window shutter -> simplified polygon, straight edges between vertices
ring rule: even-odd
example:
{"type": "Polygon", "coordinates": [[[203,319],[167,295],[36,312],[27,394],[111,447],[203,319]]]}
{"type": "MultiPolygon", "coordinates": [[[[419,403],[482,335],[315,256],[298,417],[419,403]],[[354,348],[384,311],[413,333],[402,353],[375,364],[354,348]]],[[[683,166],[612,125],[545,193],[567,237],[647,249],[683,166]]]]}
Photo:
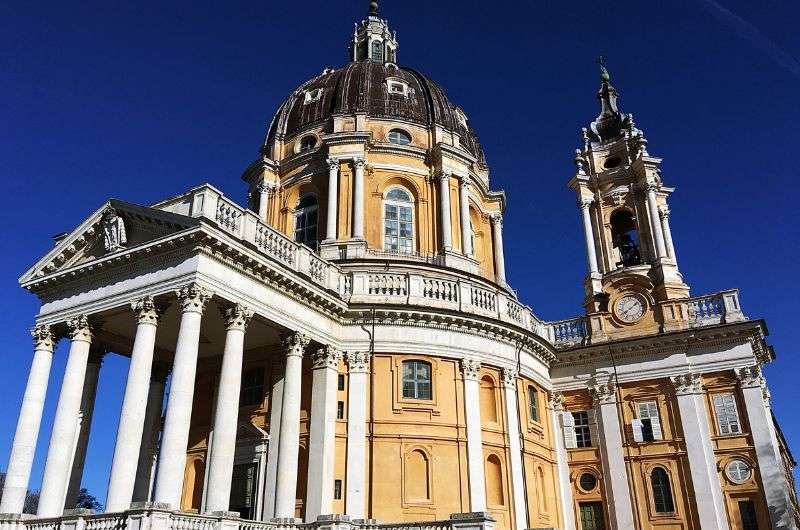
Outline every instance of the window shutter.
{"type": "Polygon", "coordinates": [[[599,447],[599,437],[598,428],[595,411],[593,410],[588,410],[587,413],[591,442],[591,447],[599,447]]]}
{"type": "Polygon", "coordinates": [[[564,438],[565,447],[568,449],[577,447],[577,443],[574,425],[574,419],[571,412],[562,412],[561,415],[562,427],[564,438]]]}
{"type": "Polygon", "coordinates": [[[663,440],[663,433],[661,428],[660,420],[657,414],[650,419],[651,423],[651,427],[654,440],[663,440]]]}
{"type": "Polygon", "coordinates": [[[642,421],[641,419],[633,419],[631,423],[633,434],[634,441],[639,442],[643,442],[642,421]]]}

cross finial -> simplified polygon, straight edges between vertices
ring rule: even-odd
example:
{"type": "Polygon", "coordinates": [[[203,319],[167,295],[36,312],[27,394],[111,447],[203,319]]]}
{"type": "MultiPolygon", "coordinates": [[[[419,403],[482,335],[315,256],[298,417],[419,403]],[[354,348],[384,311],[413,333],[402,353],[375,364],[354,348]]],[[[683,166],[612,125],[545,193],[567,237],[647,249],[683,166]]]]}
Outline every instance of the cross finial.
{"type": "Polygon", "coordinates": [[[606,67],[606,59],[604,55],[599,55],[596,61],[600,67],[601,81],[607,83],[610,81],[610,75],[606,67]]]}

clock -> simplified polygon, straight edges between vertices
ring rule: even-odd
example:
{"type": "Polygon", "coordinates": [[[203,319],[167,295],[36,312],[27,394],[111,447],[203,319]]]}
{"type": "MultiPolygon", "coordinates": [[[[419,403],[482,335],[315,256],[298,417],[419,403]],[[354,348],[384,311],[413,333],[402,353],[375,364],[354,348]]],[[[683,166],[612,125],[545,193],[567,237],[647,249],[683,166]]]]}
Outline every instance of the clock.
{"type": "Polygon", "coordinates": [[[624,322],[631,323],[638,321],[644,315],[645,305],[639,297],[631,295],[627,295],[620,298],[616,303],[614,307],[614,311],[617,317],[624,322]]]}

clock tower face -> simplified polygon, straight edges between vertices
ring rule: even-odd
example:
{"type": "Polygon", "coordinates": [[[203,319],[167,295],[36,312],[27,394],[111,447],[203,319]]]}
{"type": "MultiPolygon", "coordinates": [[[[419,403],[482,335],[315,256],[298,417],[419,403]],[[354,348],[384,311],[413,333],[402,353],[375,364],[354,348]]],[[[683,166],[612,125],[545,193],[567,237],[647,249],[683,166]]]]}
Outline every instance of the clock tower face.
{"type": "Polygon", "coordinates": [[[616,303],[614,307],[614,311],[617,317],[624,322],[631,323],[638,321],[644,315],[645,307],[643,302],[639,297],[631,295],[627,295],[620,298],[616,303]]]}

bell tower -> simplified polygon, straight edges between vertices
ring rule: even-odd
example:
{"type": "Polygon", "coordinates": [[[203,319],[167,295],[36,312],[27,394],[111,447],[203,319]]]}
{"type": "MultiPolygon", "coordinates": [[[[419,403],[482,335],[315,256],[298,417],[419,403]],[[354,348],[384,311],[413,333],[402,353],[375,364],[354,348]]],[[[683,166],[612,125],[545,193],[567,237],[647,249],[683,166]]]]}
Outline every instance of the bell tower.
{"type": "Polygon", "coordinates": [[[644,133],[636,127],[632,114],[620,112],[618,104],[619,94],[611,83],[609,74],[602,56],[599,61],[601,82],[597,97],[600,102],[600,113],[588,128],[582,128],[583,145],[575,154],[576,173],[568,184],[575,190],[583,224],[588,267],[584,304],[587,313],[592,342],[627,336],[645,335],[686,327],[685,305],[676,301],[689,297],[689,289],[679,271],[669,224],[668,198],[674,189],[664,184],[660,167],[661,159],[650,155],[644,133]]]}

